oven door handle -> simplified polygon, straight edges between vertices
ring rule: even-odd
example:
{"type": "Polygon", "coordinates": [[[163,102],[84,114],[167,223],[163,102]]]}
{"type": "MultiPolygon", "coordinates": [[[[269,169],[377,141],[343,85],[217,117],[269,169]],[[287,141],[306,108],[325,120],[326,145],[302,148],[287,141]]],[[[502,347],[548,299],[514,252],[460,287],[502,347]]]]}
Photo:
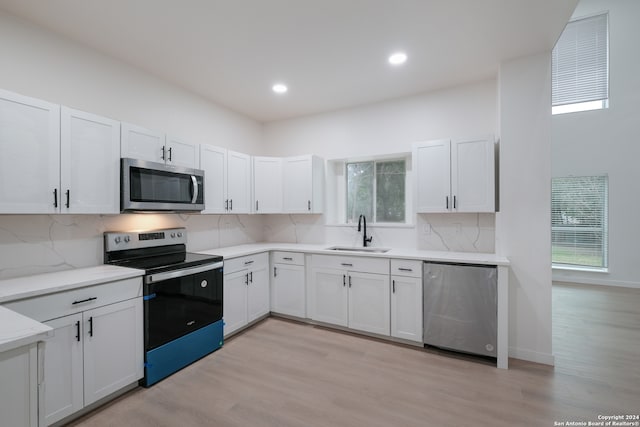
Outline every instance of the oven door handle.
{"type": "Polygon", "coordinates": [[[216,262],[218,263],[209,264],[188,268],[164,272],[145,276],[144,281],[145,284],[149,284],[159,282],[165,280],[182,277],[203,272],[217,269],[223,267],[223,262],[216,262]]]}

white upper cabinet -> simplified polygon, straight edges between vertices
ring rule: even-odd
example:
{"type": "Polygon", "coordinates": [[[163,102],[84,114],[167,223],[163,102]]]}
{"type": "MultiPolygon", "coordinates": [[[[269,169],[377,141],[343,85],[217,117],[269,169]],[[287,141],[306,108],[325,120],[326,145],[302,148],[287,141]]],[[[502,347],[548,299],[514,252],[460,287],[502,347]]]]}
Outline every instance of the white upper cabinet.
{"type": "Polygon", "coordinates": [[[0,90],[0,213],[56,213],[59,209],[60,151],[60,106],[43,101],[0,90]]]}
{"type": "Polygon", "coordinates": [[[199,154],[198,145],[186,142],[160,132],[151,130],[135,125],[127,123],[122,123],[121,156],[127,158],[131,158],[191,168],[197,168],[199,164],[199,154]]]}
{"type": "Polygon", "coordinates": [[[251,159],[249,155],[229,150],[227,152],[227,184],[228,212],[241,214],[250,212],[251,188],[251,159]]]}
{"type": "Polygon", "coordinates": [[[413,167],[416,178],[416,209],[417,213],[472,212],[495,212],[495,146],[493,138],[482,138],[467,140],[438,140],[418,143],[413,146],[413,167]]]}
{"type": "Polygon", "coordinates": [[[236,213],[241,214],[250,212],[250,193],[251,159],[248,155],[205,144],[200,144],[200,169],[205,170],[205,210],[201,213],[236,213]]]}
{"type": "Polygon", "coordinates": [[[119,200],[120,188],[119,170],[120,148],[120,122],[84,112],[62,107],[61,112],[61,153],[60,162],[61,166],[60,185],[61,190],[60,199],[61,213],[116,213],[120,211],[119,200]]]}
{"type": "Polygon", "coordinates": [[[292,157],[283,159],[283,213],[323,213],[324,168],[324,161],[320,157],[309,155],[304,156],[292,157]]]}
{"type": "Polygon", "coordinates": [[[200,169],[204,170],[205,174],[204,189],[205,187],[205,208],[201,213],[226,213],[228,209],[227,186],[227,151],[228,150],[204,144],[200,144],[200,169]]]}
{"type": "Polygon", "coordinates": [[[256,213],[281,213],[283,205],[282,165],[282,159],[277,157],[253,157],[253,180],[254,184],[253,188],[254,200],[253,211],[256,213]]]}

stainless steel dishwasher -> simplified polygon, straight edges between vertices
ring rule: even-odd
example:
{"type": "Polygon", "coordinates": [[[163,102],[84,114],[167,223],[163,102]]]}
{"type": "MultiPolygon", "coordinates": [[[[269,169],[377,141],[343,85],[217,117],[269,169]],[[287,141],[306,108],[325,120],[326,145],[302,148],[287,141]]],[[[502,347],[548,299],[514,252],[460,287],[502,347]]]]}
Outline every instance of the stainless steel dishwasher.
{"type": "Polygon", "coordinates": [[[423,342],[428,345],[468,353],[486,356],[497,357],[497,266],[424,262],[423,280],[424,316],[423,342]]]}

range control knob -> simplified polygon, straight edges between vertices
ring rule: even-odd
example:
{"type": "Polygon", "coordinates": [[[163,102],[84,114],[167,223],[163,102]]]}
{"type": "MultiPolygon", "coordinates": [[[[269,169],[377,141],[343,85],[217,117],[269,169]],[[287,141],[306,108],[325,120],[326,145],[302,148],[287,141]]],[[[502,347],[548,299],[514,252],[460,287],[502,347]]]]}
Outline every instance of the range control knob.
{"type": "Polygon", "coordinates": [[[124,242],[126,243],[130,242],[130,236],[126,235],[125,237],[124,235],[124,242]]]}
{"type": "Polygon", "coordinates": [[[176,237],[176,233],[174,232],[172,232],[170,236],[172,237],[170,238],[175,238],[176,237]]]}
{"type": "Polygon", "coordinates": [[[183,235],[183,233],[182,232],[178,232],[177,235],[180,239],[183,235]]]}
{"type": "Polygon", "coordinates": [[[119,244],[121,242],[121,238],[120,236],[116,236],[114,240],[116,244],[119,244]]]}

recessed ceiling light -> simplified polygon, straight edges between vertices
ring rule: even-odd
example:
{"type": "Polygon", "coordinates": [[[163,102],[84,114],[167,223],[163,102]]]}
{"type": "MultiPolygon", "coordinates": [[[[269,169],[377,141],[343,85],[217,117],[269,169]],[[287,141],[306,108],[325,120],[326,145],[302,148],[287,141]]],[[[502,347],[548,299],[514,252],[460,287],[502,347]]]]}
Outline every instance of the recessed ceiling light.
{"type": "Polygon", "coordinates": [[[287,92],[288,90],[287,86],[283,84],[279,83],[272,85],[272,89],[275,93],[279,94],[283,94],[287,92]]]}
{"type": "Polygon", "coordinates": [[[388,60],[390,64],[395,65],[400,65],[406,62],[407,58],[407,55],[403,52],[397,52],[389,56],[388,60]]]}

